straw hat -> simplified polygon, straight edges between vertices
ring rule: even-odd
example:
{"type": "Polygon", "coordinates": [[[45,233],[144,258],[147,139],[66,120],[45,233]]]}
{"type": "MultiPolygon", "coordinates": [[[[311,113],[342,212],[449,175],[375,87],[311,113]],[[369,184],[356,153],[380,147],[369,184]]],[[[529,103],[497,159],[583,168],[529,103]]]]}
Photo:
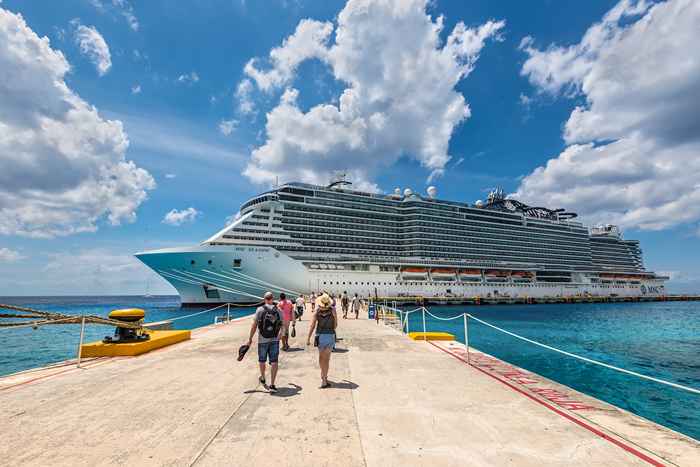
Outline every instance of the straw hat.
{"type": "Polygon", "coordinates": [[[316,302],[317,306],[322,307],[330,307],[332,303],[332,301],[328,294],[324,293],[324,294],[317,298],[316,302]]]}

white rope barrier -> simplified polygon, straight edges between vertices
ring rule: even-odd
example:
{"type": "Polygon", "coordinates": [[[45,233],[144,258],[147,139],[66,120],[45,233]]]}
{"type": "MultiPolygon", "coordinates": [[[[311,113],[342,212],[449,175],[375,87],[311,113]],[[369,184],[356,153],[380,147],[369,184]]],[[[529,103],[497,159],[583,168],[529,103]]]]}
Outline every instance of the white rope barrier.
{"type": "Polygon", "coordinates": [[[669,386],[696,394],[700,394],[700,390],[679,384],[656,378],[618,367],[565,351],[556,348],[519,335],[501,328],[475,317],[470,314],[465,314],[470,318],[482,324],[509,335],[516,338],[555,352],[593,364],[617,371],[640,378],[669,386]]]}
{"type": "Polygon", "coordinates": [[[170,318],[165,320],[166,321],[175,321],[188,318],[199,315],[216,310],[230,304],[226,303],[215,307],[198,312],[187,315],[174,318],[170,318]]]}
{"type": "MultiPolygon", "coordinates": [[[[443,321],[448,321],[461,318],[465,313],[460,314],[453,317],[447,318],[445,318],[439,317],[429,312],[427,308],[425,308],[426,313],[436,319],[443,321]]],[[[469,315],[470,317],[472,316],[470,315],[469,315]]]]}
{"type": "Polygon", "coordinates": [[[646,375],[622,368],[602,362],[565,351],[543,343],[527,338],[494,325],[476,317],[468,313],[463,313],[459,315],[447,318],[443,318],[430,313],[428,309],[424,307],[425,313],[438,320],[445,321],[455,320],[461,318],[465,319],[464,327],[465,331],[465,343],[467,338],[467,322],[465,317],[470,318],[481,324],[516,338],[532,344],[588,363],[596,365],[616,371],[643,379],[683,390],[696,394],[700,394],[700,389],[697,389],[646,375]]]}

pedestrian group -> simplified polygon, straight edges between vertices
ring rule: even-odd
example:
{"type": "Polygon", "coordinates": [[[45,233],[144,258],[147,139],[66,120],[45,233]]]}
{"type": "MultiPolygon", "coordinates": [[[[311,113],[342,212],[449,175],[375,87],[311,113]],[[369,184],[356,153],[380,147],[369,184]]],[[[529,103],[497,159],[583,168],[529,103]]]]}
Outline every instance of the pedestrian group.
{"type": "MultiPolygon", "coordinates": [[[[293,303],[284,293],[279,293],[279,300],[275,302],[272,292],[265,292],[263,304],[257,308],[250,330],[248,341],[239,359],[252,344],[253,337],[258,333],[258,342],[259,382],[272,393],[278,392],[275,384],[278,368],[278,361],[281,341],[281,351],[289,351],[289,337],[296,337],[296,320],[301,321],[307,303],[303,296],[299,295],[293,303]],[[268,362],[270,366],[270,380],[268,386],[266,378],[266,367],[268,362]]],[[[335,348],[338,322],[336,310],[336,299],[331,294],[324,292],[317,294],[315,292],[310,295],[311,319],[306,343],[309,347],[313,336],[313,345],[318,348],[321,373],[321,388],[331,387],[328,377],[331,355],[335,348]]],[[[347,319],[350,310],[357,320],[363,303],[356,293],[350,300],[346,291],[338,298],[343,314],[343,318],[347,319]]]]}

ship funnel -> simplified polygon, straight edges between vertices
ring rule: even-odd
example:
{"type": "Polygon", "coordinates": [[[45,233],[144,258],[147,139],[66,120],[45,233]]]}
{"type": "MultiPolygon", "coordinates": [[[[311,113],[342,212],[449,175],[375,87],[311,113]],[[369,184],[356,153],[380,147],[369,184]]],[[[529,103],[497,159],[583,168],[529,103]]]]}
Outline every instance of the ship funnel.
{"type": "Polygon", "coordinates": [[[430,198],[435,198],[437,194],[437,190],[435,186],[429,186],[427,189],[427,193],[430,198]]]}

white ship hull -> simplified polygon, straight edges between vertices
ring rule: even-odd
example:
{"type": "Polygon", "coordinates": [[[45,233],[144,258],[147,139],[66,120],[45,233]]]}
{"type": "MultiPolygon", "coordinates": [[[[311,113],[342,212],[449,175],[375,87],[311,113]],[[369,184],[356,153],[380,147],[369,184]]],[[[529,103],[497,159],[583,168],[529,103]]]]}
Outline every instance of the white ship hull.
{"type": "Polygon", "coordinates": [[[613,296],[626,297],[659,296],[665,294],[664,280],[652,278],[632,282],[616,281],[610,284],[578,282],[556,283],[546,282],[516,283],[510,278],[498,283],[483,281],[441,280],[403,280],[397,272],[381,272],[378,267],[370,266],[370,271],[355,271],[343,269],[341,264],[323,263],[307,265],[271,247],[254,245],[206,245],[158,250],[135,254],[137,258],[154,270],[177,289],[183,305],[203,305],[223,303],[257,303],[268,289],[276,294],[284,292],[288,295],[307,294],[324,290],[336,294],[344,291],[364,297],[385,296],[420,296],[428,298],[449,296],[464,297],[506,297],[517,298],[536,297],[613,296]]]}

